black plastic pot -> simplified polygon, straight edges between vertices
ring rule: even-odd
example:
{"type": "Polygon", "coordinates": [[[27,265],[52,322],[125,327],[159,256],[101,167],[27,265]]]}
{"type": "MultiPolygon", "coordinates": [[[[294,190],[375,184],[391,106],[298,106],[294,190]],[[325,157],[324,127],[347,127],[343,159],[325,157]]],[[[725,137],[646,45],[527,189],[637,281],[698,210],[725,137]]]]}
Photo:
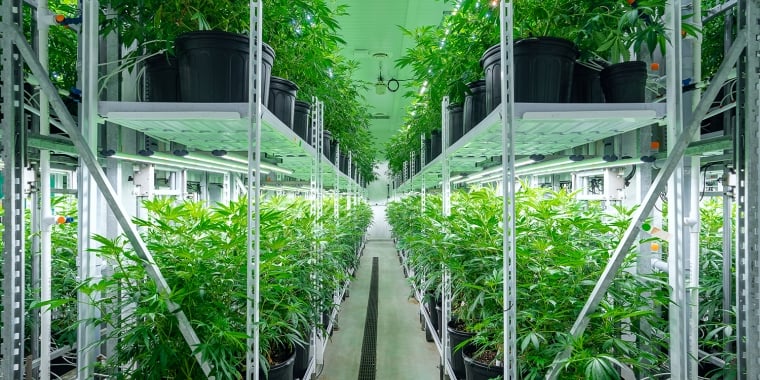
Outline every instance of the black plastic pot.
{"type": "Polygon", "coordinates": [[[144,99],[149,102],[179,102],[179,71],[176,57],[160,54],[149,57],[145,61],[145,95],[144,99]]]}
{"type": "Polygon", "coordinates": [[[573,75],[573,82],[571,100],[572,103],[604,103],[604,93],[603,95],[600,79],[600,71],[592,67],[582,63],[576,62],[574,66],[573,75]]]}
{"type": "Polygon", "coordinates": [[[325,129],[323,135],[322,145],[323,153],[324,156],[329,159],[331,155],[330,142],[332,138],[332,136],[331,132],[325,129]]]}
{"type": "Polygon", "coordinates": [[[461,349],[457,349],[457,346],[466,340],[474,336],[474,334],[462,331],[456,329],[457,324],[454,320],[447,323],[447,330],[449,338],[450,357],[451,367],[458,379],[464,379],[466,371],[465,368],[461,349]]]}
{"type": "Polygon", "coordinates": [[[453,103],[448,106],[449,139],[449,146],[453,145],[458,139],[462,137],[464,133],[463,126],[463,108],[461,103],[453,103]]]}
{"type": "Polygon", "coordinates": [[[468,346],[461,350],[466,371],[466,380],[488,380],[502,376],[504,370],[503,366],[491,365],[487,363],[482,363],[472,358],[472,355],[476,349],[472,346],[468,346]]]}
{"type": "Polygon", "coordinates": [[[293,128],[294,118],[295,103],[298,87],[294,82],[278,77],[271,77],[269,91],[269,97],[267,107],[273,114],[289,128],[293,128]]]}
{"type": "Polygon", "coordinates": [[[485,118],[488,113],[486,109],[486,87],[485,80],[478,80],[467,84],[470,91],[470,95],[466,96],[463,107],[463,135],[467,133],[485,118]]]}
{"type": "Polygon", "coordinates": [[[308,131],[311,127],[309,123],[310,103],[298,100],[296,100],[294,109],[293,128],[294,132],[305,141],[310,144],[310,142],[308,139],[309,134],[308,131]]]}
{"type": "Polygon", "coordinates": [[[308,369],[310,360],[310,340],[307,339],[303,344],[295,343],[295,358],[293,366],[293,374],[294,378],[304,379],[303,378],[305,374],[308,369]]]}
{"type": "Polygon", "coordinates": [[[426,295],[426,301],[425,305],[431,320],[431,322],[435,331],[439,331],[438,317],[438,313],[436,307],[436,298],[437,298],[433,292],[428,292],[426,295]]]}
{"type": "Polygon", "coordinates": [[[432,145],[431,156],[431,161],[441,154],[442,150],[442,135],[440,130],[435,130],[431,132],[431,141],[432,145]]]}
{"type": "MultiPolygon", "coordinates": [[[[578,55],[578,50],[572,42],[561,38],[549,37],[539,37],[537,38],[527,38],[515,41],[514,48],[514,82],[515,101],[520,102],[555,103],[566,103],[570,101],[573,69],[574,62],[578,55]]],[[[493,111],[501,102],[500,45],[494,45],[485,52],[480,61],[485,72],[486,90],[486,102],[487,112],[493,111]]]]}
{"type": "Polygon", "coordinates": [[[432,156],[432,141],[431,137],[427,137],[424,139],[425,159],[425,163],[427,164],[432,161],[433,157],[432,156]]]}
{"type": "Polygon", "coordinates": [[[294,380],[294,366],[296,354],[294,349],[289,356],[283,361],[277,364],[270,366],[266,374],[260,367],[259,373],[259,377],[263,379],[272,380],[294,380]]]}
{"type": "Polygon", "coordinates": [[[336,163],[336,156],[338,145],[338,141],[334,139],[330,139],[330,150],[329,161],[334,164],[336,163]]]}
{"type": "Polygon", "coordinates": [[[348,156],[344,153],[340,153],[339,164],[339,170],[344,173],[348,172],[347,171],[348,160],[348,156]]]}
{"type": "MultiPolygon", "coordinates": [[[[175,50],[178,62],[179,76],[180,100],[184,102],[248,102],[249,38],[243,35],[218,31],[195,31],[182,34],[175,41],[175,50]]],[[[262,104],[267,104],[268,98],[271,69],[275,55],[273,49],[266,44],[262,44],[262,71],[261,76],[262,104]]]]}
{"type": "Polygon", "coordinates": [[[606,102],[611,103],[640,103],[645,101],[647,73],[647,67],[645,62],[641,61],[629,61],[611,65],[602,70],[600,74],[601,83],[606,102]]]}

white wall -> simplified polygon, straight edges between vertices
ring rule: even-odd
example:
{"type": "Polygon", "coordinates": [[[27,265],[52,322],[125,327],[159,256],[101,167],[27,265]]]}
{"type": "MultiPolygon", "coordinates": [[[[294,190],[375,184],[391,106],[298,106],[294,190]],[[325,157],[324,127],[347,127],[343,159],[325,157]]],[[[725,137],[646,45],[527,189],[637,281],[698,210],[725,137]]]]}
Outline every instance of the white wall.
{"type": "Polygon", "coordinates": [[[381,204],[385,204],[387,198],[390,181],[388,171],[388,162],[384,161],[379,163],[375,171],[378,175],[378,179],[369,184],[368,189],[368,196],[370,205],[381,204]]]}

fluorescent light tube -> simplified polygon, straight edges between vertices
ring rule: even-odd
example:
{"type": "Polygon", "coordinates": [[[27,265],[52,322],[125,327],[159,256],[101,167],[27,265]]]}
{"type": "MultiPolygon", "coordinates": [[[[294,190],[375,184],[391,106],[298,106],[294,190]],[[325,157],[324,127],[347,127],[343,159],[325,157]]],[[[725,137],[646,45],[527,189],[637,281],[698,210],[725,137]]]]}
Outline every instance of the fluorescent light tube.
{"type": "Polygon", "coordinates": [[[117,153],[107,158],[121,159],[121,160],[133,162],[150,164],[169,167],[173,167],[179,169],[187,169],[220,173],[225,173],[229,171],[219,167],[211,167],[194,165],[194,163],[169,161],[151,156],[148,157],[123,153],[117,153]]]}
{"type": "MultiPolygon", "coordinates": [[[[282,168],[278,166],[263,162],[260,162],[260,168],[273,172],[277,172],[289,175],[293,174],[292,170],[286,168],[282,168]]],[[[243,158],[228,154],[219,157],[227,160],[245,164],[248,165],[248,160],[243,158]]]]}

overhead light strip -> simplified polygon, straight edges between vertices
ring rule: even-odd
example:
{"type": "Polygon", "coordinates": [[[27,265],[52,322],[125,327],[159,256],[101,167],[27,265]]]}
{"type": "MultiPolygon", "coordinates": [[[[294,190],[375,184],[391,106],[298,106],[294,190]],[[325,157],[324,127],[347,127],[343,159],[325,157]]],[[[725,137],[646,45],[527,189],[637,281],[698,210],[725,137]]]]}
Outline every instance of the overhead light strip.
{"type": "MultiPolygon", "coordinates": [[[[260,167],[269,171],[282,173],[287,175],[291,175],[294,173],[292,170],[267,163],[261,161],[260,167]]],[[[248,165],[248,160],[243,158],[228,154],[220,156],[220,158],[231,161],[245,164],[248,165]]]]}
{"type": "Polygon", "coordinates": [[[244,171],[230,169],[226,169],[219,167],[215,167],[204,165],[197,165],[193,163],[171,161],[151,156],[148,157],[123,153],[117,153],[107,157],[109,158],[118,159],[126,161],[172,167],[179,169],[187,169],[212,172],[217,173],[226,173],[231,171],[238,173],[245,174],[244,171]]]}

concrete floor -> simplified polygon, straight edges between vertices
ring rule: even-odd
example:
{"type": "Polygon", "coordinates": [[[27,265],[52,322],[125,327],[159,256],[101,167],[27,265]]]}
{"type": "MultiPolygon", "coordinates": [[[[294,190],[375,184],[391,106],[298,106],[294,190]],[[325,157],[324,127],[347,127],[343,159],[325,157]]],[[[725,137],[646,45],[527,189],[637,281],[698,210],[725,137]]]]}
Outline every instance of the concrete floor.
{"type": "MultiPolygon", "coordinates": [[[[411,295],[410,289],[403,275],[392,241],[388,240],[369,240],[367,244],[357,274],[350,287],[350,297],[345,300],[338,316],[338,329],[327,344],[324,369],[318,380],[350,380],[357,379],[363,338],[372,262],[372,257],[379,257],[379,282],[377,357],[376,379],[413,380],[434,380],[439,378],[439,354],[434,344],[426,342],[424,331],[420,329],[419,316],[419,304],[411,295]]],[[[376,214],[375,227],[385,221],[376,214]]]]}

